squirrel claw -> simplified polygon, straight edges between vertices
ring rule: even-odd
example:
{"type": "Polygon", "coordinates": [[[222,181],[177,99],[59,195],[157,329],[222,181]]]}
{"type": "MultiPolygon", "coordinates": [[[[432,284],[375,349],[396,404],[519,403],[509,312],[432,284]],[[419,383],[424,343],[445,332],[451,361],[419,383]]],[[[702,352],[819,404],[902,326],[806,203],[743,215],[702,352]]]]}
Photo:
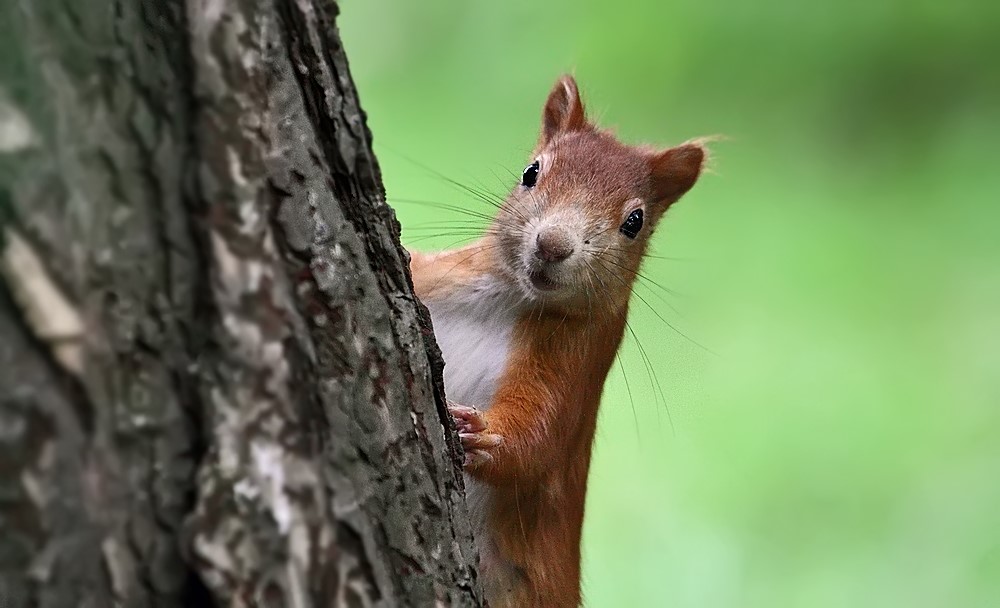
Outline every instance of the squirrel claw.
{"type": "Polygon", "coordinates": [[[474,467],[486,463],[491,462],[493,459],[492,455],[482,450],[466,450],[463,466],[466,468],[474,467]]]}
{"type": "Polygon", "coordinates": [[[455,404],[448,402],[448,408],[456,425],[465,455],[464,468],[474,467],[492,461],[493,457],[488,450],[495,448],[503,443],[503,437],[498,434],[485,432],[488,425],[483,413],[472,407],[455,404]]]}
{"type": "Polygon", "coordinates": [[[492,448],[501,445],[503,440],[502,436],[495,434],[479,432],[479,433],[464,433],[458,433],[462,442],[463,449],[468,450],[479,450],[492,448]]]}
{"type": "Polygon", "coordinates": [[[460,433],[476,433],[486,430],[486,422],[481,412],[475,408],[448,402],[448,408],[460,433]]]}

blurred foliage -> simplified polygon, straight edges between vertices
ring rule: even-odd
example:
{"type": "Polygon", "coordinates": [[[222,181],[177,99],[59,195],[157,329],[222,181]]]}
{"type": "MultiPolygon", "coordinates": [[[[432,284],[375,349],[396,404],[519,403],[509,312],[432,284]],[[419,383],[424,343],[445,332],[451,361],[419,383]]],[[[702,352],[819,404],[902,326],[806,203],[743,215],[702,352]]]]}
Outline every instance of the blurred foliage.
{"type": "Polygon", "coordinates": [[[406,244],[427,250],[451,245],[470,234],[441,224],[464,217],[410,200],[436,201],[489,210],[421,166],[502,195],[523,167],[536,137],[542,101],[557,75],[567,70],[577,75],[591,114],[627,140],[672,144],[694,136],[720,134],[727,138],[714,146],[713,171],[672,211],[659,233],[639,294],[671,325],[720,354],[715,357],[675,332],[636,298],[630,320],[656,377],[651,379],[636,340],[628,339],[607,387],[595,449],[584,541],[585,595],[589,606],[749,607],[808,606],[992,607],[1000,605],[1000,172],[994,166],[1000,134],[1000,3],[959,1],[677,2],[343,0],[340,25],[406,244]]]}

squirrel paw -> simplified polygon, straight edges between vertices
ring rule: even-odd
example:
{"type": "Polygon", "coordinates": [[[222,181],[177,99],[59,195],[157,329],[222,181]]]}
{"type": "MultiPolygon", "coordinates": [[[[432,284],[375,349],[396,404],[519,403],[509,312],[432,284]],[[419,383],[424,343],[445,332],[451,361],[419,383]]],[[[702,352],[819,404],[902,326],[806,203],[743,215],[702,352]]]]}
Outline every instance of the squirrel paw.
{"type": "Polygon", "coordinates": [[[471,407],[450,403],[448,407],[457,427],[465,455],[464,467],[470,468],[493,460],[490,450],[500,445],[503,441],[503,436],[487,432],[487,423],[481,411],[471,407]]]}

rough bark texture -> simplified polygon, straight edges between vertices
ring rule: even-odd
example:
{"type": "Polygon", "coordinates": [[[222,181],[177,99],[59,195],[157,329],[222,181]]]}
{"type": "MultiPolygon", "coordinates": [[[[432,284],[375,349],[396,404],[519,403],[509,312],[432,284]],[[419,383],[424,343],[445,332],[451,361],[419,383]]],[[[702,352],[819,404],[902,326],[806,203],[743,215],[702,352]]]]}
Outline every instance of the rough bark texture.
{"type": "Polygon", "coordinates": [[[334,24],[337,7],[329,0],[150,0],[91,2],[72,0],[10,0],[0,10],[0,215],[0,607],[127,606],[480,606],[455,438],[443,402],[439,357],[424,310],[414,298],[395,216],[386,205],[369,135],[334,24]]]}

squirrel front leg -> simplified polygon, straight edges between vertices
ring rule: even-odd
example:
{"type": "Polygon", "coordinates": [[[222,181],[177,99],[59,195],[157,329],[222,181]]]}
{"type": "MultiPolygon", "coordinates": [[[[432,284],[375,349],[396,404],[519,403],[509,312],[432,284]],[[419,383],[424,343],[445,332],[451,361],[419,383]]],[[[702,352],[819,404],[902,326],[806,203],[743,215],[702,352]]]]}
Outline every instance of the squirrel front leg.
{"type": "Polygon", "coordinates": [[[488,484],[496,486],[525,482],[538,477],[546,470],[550,470],[563,450],[559,448],[565,438],[565,429],[559,427],[556,403],[541,394],[525,391],[523,386],[513,390],[499,390],[488,411],[482,412],[469,407],[452,406],[452,414],[456,419],[466,456],[466,469],[472,476],[488,484]]]}

